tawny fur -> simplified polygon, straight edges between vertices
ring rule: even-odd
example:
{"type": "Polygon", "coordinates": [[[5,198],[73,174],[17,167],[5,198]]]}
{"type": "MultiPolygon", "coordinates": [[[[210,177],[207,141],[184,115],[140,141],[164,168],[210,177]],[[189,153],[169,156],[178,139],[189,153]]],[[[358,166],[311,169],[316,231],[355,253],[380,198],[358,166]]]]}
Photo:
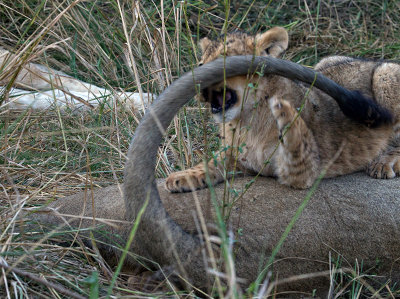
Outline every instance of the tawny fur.
{"type": "MultiPolygon", "coordinates": [[[[199,191],[196,196],[191,195],[158,193],[154,176],[157,152],[162,139],[162,135],[180,107],[195,95],[197,85],[206,88],[222,80],[225,71],[228,77],[264,69],[265,73],[290,73],[290,62],[258,57],[241,56],[219,59],[185,74],[162,93],[149,109],[136,130],[127,157],[124,174],[123,203],[119,185],[95,191],[90,204],[83,204],[89,196],[85,193],[53,202],[49,208],[57,208],[55,213],[42,215],[38,219],[47,229],[52,224],[65,224],[65,217],[77,215],[71,225],[76,228],[85,228],[82,237],[88,236],[89,244],[98,239],[97,247],[106,259],[119,257],[132,231],[133,222],[140,221],[126,261],[128,266],[137,265],[137,260],[174,270],[197,287],[215,289],[208,261],[217,257],[218,271],[226,269],[219,258],[225,256],[219,245],[213,247],[215,254],[212,258],[202,239],[204,231],[198,228],[197,216],[208,221],[215,218],[210,207],[208,192],[199,191]],[[119,228],[104,225],[104,219],[125,220],[119,228]],[[102,225],[98,234],[92,231],[96,217],[102,225]],[[202,212],[194,212],[200,204],[202,212]]],[[[378,257],[380,266],[373,272],[388,281],[399,281],[399,268],[397,263],[399,250],[398,222],[399,207],[398,200],[399,180],[383,181],[378,183],[359,175],[354,175],[321,182],[321,187],[313,195],[310,209],[305,209],[276,257],[273,268],[275,278],[279,279],[328,269],[327,261],[332,255],[332,250],[352,265],[354,261],[362,261],[366,269],[374,268],[378,257]]],[[[255,281],[259,274],[259,270],[275,247],[308,192],[280,186],[268,178],[258,178],[251,188],[244,192],[232,204],[228,230],[244,232],[236,235],[233,249],[236,277],[246,279],[246,284],[255,281]]],[[[267,124],[272,127],[275,121],[271,113],[265,115],[260,112],[270,108],[265,107],[251,110],[259,121],[249,131],[245,140],[255,148],[264,137],[262,128],[267,124]]],[[[304,291],[329,289],[330,278],[318,283],[308,278],[291,283],[289,291],[298,290],[304,291]]],[[[311,83],[315,75],[313,71],[302,67],[296,68],[295,79],[311,83]]],[[[282,116],[285,101],[281,106],[272,99],[268,102],[262,100],[259,105],[270,105],[276,108],[275,113],[282,116]]],[[[237,179],[230,188],[238,191],[248,183],[248,179],[237,179]]],[[[333,83],[321,75],[322,80],[315,83],[321,89],[333,83]]],[[[216,199],[224,197],[226,189],[220,186],[216,189],[216,199]]],[[[276,128],[276,136],[266,136],[276,143],[279,135],[276,128]]],[[[280,287],[273,292],[280,294],[289,289],[280,287]]],[[[258,159],[262,160],[264,153],[259,151],[258,159]]],[[[253,123],[248,119],[243,119],[244,123],[253,123]]],[[[283,136],[284,145],[289,135],[283,136]]],[[[255,155],[249,149],[246,155],[255,155]]]]}
{"type": "Polygon", "coordinates": [[[95,87],[71,77],[64,73],[39,64],[28,62],[22,62],[19,57],[0,47],[0,68],[1,72],[0,81],[0,85],[4,85],[9,84],[12,80],[13,86],[31,90],[51,90],[55,88],[63,88],[69,91],[69,89],[83,92],[88,92],[89,88],[95,89],[95,87]]]}
{"type": "MultiPolygon", "coordinates": [[[[309,188],[323,170],[327,168],[326,177],[332,177],[364,170],[371,176],[377,178],[392,178],[400,174],[399,126],[398,122],[400,113],[399,99],[400,81],[400,65],[392,62],[364,60],[339,56],[334,56],[324,59],[314,68],[349,90],[359,90],[364,95],[372,98],[378,103],[389,110],[394,115],[394,124],[373,128],[362,125],[346,117],[332,98],[321,91],[283,77],[273,75],[261,76],[239,76],[227,79],[226,84],[220,83],[206,91],[211,98],[213,91],[221,92],[225,89],[234,91],[238,99],[236,103],[213,116],[219,122],[222,139],[223,151],[206,165],[202,163],[192,168],[171,174],[166,181],[166,188],[172,192],[182,192],[207,187],[206,172],[214,185],[222,181],[236,171],[256,173],[266,176],[276,176],[281,183],[297,188],[309,188]],[[279,147],[275,150],[279,141],[279,147]]],[[[199,42],[203,52],[202,63],[206,63],[224,55],[230,56],[235,55],[279,56],[288,46],[288,33],[282,28],[277,27],[255,36],[250,36],[242,33],[230,34],[222,41],[212,41],[206,38],[199,42]]],[[[202,99],[211,103],[212,98],[202,99]]]]}

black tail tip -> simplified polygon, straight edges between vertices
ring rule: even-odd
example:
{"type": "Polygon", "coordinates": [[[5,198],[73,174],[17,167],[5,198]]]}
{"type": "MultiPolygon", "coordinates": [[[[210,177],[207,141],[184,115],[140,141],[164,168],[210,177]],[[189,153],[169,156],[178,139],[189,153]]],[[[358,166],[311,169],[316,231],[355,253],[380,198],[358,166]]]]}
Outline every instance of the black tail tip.
{"type": "Polygon", "coordinates": [[[391,112],[387,109],[378,104],[377,102],[370,98],[364,96],[361,92],[357,91],[352,91],[346,94],[346,99],[339,104],[340,108],[346,116],[368,127],[374,128],[382,126],[387,125],[393,124],[394,118],[391,112]]]}

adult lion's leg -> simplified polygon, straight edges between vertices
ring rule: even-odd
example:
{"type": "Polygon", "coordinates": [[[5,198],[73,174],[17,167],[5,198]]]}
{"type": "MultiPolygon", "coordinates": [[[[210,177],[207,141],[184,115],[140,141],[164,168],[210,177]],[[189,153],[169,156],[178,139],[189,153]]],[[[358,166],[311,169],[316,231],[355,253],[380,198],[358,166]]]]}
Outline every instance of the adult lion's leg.
{"type": "Polygon", "coordinates": [[[318,148],[312,133],[305,124],[304,120],[299,116],[296,120],[297,111],[289,102],[275,98],[270,99],[270,105],[273,115],[276,120],[280,136],[281,143],[274,158],[276,167],[276,174],[281,183],[297,188],[307,188],[312,185],[319,173],[320,167],[319,153],[318,148]]]}
{"type": "Polygon", "coordinates": [[[393,178],[400,175],[400,92],[400,65],[393,63],[383,63],[376,68],[373,77],[373,89],[374,97],[377,102],[391,111],[394,117],[393,134],[388,147],[377,157],[370,163],[367,169],[367,173],[374,178],[385,179],[393,178]]]}

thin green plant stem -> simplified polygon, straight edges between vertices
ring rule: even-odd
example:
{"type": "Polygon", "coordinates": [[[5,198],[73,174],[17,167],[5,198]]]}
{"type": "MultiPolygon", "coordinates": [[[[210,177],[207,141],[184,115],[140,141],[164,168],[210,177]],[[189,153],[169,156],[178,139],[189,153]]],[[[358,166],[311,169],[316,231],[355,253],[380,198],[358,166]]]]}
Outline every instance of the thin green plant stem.
{"type": "Polygon", "coordinates": [[[113,276],[109,287],[108,290],[106,298],[109,298],[111,294],[113,287],[120,272],[122,268],[123,264],[125,260],[130,247],[132,243],[140,222],[142,216],[147,207],[149,201],[150,195],[148,192],[147,197],[145,202],[139,211],[129,235],[128,240],[123,251],[116,270],[115,271],[113,276]]]}
{"type": "Polygon", "coordinates": [[[290,221],[280,239],[277,244],[274,248],[269,259],[265,267],[259,274],[255,282],[255,290],[254,294],[258,292],[258,288],[274,261],[277,254],[280,250],[283,244],[287,238],[294,225],[297,221],[301,215],[315,191],[319,185],[322,179],[325,175],[327,170],[324,169],[311,188],[308,192],[305,198],[290,221]]]}
{"type": "Polygon", "coordinates": [[[292,122],[285,128],[281,138],[277,143],[273,151],[270,155],[264,162],[263,166],[260,170],[254,177],[246,186],[243,192],[242,193],[236,200],[237,201],[241,199],[251,186],[261,174],[264,169],[270,162],[273,156],[276,152],[279,146],[281,141],[285,136],[288,131],[296,120],[300,117],[300,115],[304,108],[305,102],[314,85],[317,78],[317,73],[314,78],[314,80],[311,84],[304,97],[302,103],[298,112],[292,122]]]}
{"type": "MultiPolygon", "coordinates": [[[[225,113],[226,91],[227,80],[226,75],[226,60],[227,54],[226,56],[227,46],[226,44],[227,40],[227,30],[229,17],[230,7],[230,2],[229,0],[225,0],[224,2],[225,8],[225,16],[223,28],[224,36],[224,58],[223,79],[223,93],[222,114],[223,117],[222,122],[223,139],[224,141],[225,139],[225,130],[226,126],[225,119],[225,113]]],[[[226,200],[227,189],[227,185],[226,181],[224,185],[223,206],[223,214],[225,214],[225,207],[227,203],[226,200]]],[[[225,161],[221,161],[223,166],[225,166],[225,161]]],[[[225,141],[223,143],[224,148],[226,146],[225,141]]],[[[226,172],[224,172],[224,177],[226,177],[226,172]]],[[[226,169],[226,167],[223,168],[226,169]]]]}
{"type": "Polygon", "coordinates": [[[283,244],[287,238],[294,225],[297,221],[301,215],[308,203],[314,193],[318,187],[321,181],[325,176],[327,171],[334,162],[339,156],[342,152],[343,149],[347,142],[342,142],[341,146],[335,155],[323,169],[311,188],[308,191],[305,198],[290,221],[280,239],[277,244],[274,248],[264,268],[259,274],[255,282],[255,292],[256,294],[261,283],[274,261],[276,256],[280,250],[283,244]]]}
{"type": "MultiPolygon", "coordinates": [[[[181,45],[181,35],[182,27],[181,23],[182,17],[182,3],[180,2],[177,8],[177,15],[178,21],[175,28],[176,32],[177,52],[177,73],[178,77],[180,76],[181,66],[181,56],[182,52],[181,45]]],[[[179,152],[180,162],[181,169],[184,169],[186,152],[184,149],[184,136],[182,126],[182,118],[181,120],[182,115],[180,112],[177,117],[176,128],[176,132],[178,143],[177,142],[179,152]]],[[[165,1],[161,1],[162,4],[165,1]]],[[[164,10],[162,7],[162,11],[164,10]]]]}
{"type": "Polygon", "coordinates": [[[20,37],[17,43],[17,45],[19,45],[23,43],[23,39],[31,27],[35,22],[38,16],[40,11],[41,11],[44,6],[44,5],[47,1],[46,0],[42,0],[42,1],[38,7],[34,15],[31,20],[31,21],[25,29],[21,36],[20,37]]]}
{"type": "MultiPolygon", "coordinates": [[[[62,166],[52,178],[47,182],[38,190],[28,197],[27,201],[33,198],[43,190],[49,185],[57,178],[59,174],[61,174],[63,170],[67,167],[68,163],[68,148],[64,125],[62,119],[60,108],[58,105],[56,109],[58,119],[59,119],[61,130],[64,145],[65,151],[65,160],[63,165],[62,166]]],[[[56,100],[56,98],[54,88],[52,82],[50,82],[52,87],[52,91],[54,99],[56,100]]]]}
{"type": "MultiPolygon", "coordinates": [[[[222,256],[228,268],[227,270],[228,274],[235,270],[228,267],[231,263],[227,262],[233,257],[229,257],[229,240],[227,231],[223,215],[223,210],[222,213],[217,200],[217,197],[214,186],[209,175],[208,166],[205,162],[206,174],[206,182],[208,186],[210,192],[210,196],[216,215],[219,234],[221,239],[221,244],[222,256]]],[[[234,298],[238,298],[238,292],[235,285],[230,287],[233,287],[233,292],[234,298]]],[[[220,293],[221,298],[225,297],[221,295],[220,293]]]]}
{"type": "Polygon", "coordinates": [[[320,6],[321,0],[318,0],[317,7],[317,14],[316,18],[315,33],[316,37],[315,37],[314,54],[315,63],[319,62],[318,61],[318,51],[317,47],[318,33],[319,20],[320,6]]]}
{"type": "Polygon", "coordinates": [[[256,1],[257,0],[253,0],[252,2],[247,9],[238,25],[236,26],[239,28],[241,27],[242,23],[246,20],[249,13],[251,9],[256,1]]]}
{"type": "Polygon", "coordinates": [[[256,26],[258,27],[261,22],[262,24],[261,20],[260,22],[261,16],[265,16],[265,13],[266,11],[269,7],[272,2],[272,0],[269,0],[269,1],[265,6],[259,13],[256,19],[253,23],[254,24],[249,30],[253,33],[256,26]]]}

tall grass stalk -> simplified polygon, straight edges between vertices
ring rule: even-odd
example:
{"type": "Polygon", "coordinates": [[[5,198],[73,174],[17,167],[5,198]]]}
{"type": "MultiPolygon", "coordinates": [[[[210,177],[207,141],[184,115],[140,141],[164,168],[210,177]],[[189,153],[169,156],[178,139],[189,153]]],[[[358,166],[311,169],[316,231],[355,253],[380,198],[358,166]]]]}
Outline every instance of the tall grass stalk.
{"type": "MultiPolygon", "coordinates": [[[[11,78],[0,92],[0,104],[9,99],[9,92],[23,65],[29,62],[36,62],[64,72],[78,79],[110,89],[115,93],[120,91],[149,92],[157,95],[180,75],[196,66],[201,57],[196,44],[202,37],[216,38],[235,30],[259,33],[273,26],[284,26],[289,30],[290,44],[284,58],[308,65],[314,64],[317,58],[334,54],[378,58],[399,59],[400,40],[400,2],[371,0],[363,1],[298,1],[294,0],[274,1],[249,0],[241,1],[130,1],[16,0],[12,1],[0,1],[0,45],[16,54],[8,63],[8,71],[0,64],[0,82],[7,78],[11,78]]],[[[124,162],[129,144],[143,113],[123,105],[121,97],[112,105],[107,97],[99,100],[101,106],[86,113],[78,113],[72,109],[62,112],[55,106],[45,111],[14,111],[0,106],[0,256],[11,268],[1,268],[0,291],[6,298],[68,296],[54,288],[53,284],[84,297],[95,296],[97,288],[100,296],[144,296],[195,295],[180,288],[168,279],[156,280],[143,269],[135,269],[131,274],[121,268],[122,258],[116,268],[110,267],[95,250],[85,247],[77,231],[73,231],[74,246],[64,244],[64,235],[72,232],[64,228],[58,228],[44,235],[40,232],[25,232],[25,225],[18,220],[22,211],[45,205],[54,200],[80,191],[122,183],[124,162]]],[[[221,147],[216,126],[209,119],[207,109],[199,103],[192,103],[176,116],[172,125],[165,131],[165,138],[158,151],[156,177],[165,177],[170,173],[209,159],[221,147]]],[[[207,256],[212,261],[209,276],[215,280],[214,289],[204,296],[233,297],[271,295],[271,290],[267,285],[247,293],[241,290],[240,279],[236,275],[233,246],[235,237],[225,222],[229,217],[229,205],[241,198],[232,195],[227,183],[224,198],[211,197],[216,212],[222,258],[219,262],[213,255],[215,237],[207,235],[207,228],[199,216],[201,230],[206,236],[207,256]]],[[[337,296],[398,296],[400,292],[385,285],[379,290],[367,288],[368,282],[357,269],[352,273],[338,270],[345,268],[335,263],[331,281],[344,281],[341,285],[333,287],[331,293],[337,296]]],[[[272,253],[263,273],[267,273],[270,265],[310,197],[306,197],[272,253]]],[[[278,284],[272,276],[268,282],[270,287],[278,284]]],[[[265,278],[261,275],[256,283],[257,288],[265,278]]],[[[133,226],[130,242],[139,223],[133,226]]],[[[307,279],[302,276],[291,279],[307,279]]],[[[122,253],[127,254],[127,246],[122,253]]]]}

